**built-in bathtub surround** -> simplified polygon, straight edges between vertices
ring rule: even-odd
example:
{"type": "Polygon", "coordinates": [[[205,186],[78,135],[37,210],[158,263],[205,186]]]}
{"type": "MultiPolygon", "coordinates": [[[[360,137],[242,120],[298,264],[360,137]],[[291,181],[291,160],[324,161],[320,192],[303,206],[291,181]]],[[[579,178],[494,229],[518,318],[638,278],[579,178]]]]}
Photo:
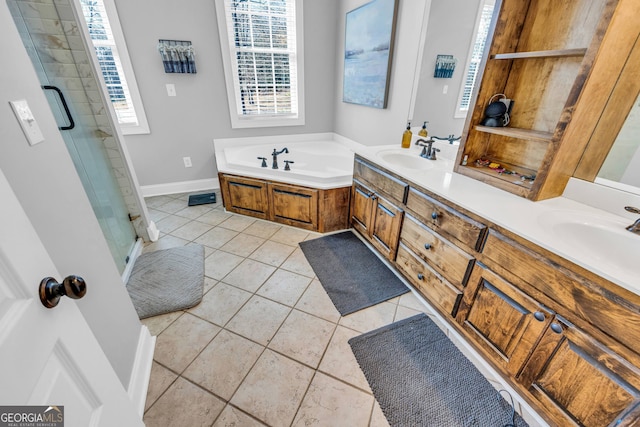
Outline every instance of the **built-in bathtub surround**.
{"type": "Polygon", "coordinates": [[[289,183],[317,189],[329,189],[350,186],[353,174],[353,150],[362,145],[333,133],[321,133],[280,136],[220,139],[214,139],[216,161],[219,172],[289,183]],[[287,147],[287,153],[282,153],[277,156],[278,168],[273,169],[273,150],[280,151],[287,147]],[[289,170],[285,170],[285,160],[291,161],[289,170]],[[264,168],[261,157],[266,159],[264,168]]]}
{"type": "Polygon", "coordinates": [[[83,40],[83,30],[77,23],[74,8],[68,0],[36,0],[8,0],[8,4],[28,53],[32,58],[38,54],[47,75],[52,77],[50,83],[59,87],[63,90],[74,116],[81,117],[80,121],[87,124],[88,131],[101,142],[120,189],[138,235],[147,237],[157,231],[154,226],[149,231],[142,215],[143,207],[142,196],[137,193],[137,182],[127,166],[127,160],[122,147],[116,139],[117,132],[105,99],[102,94],[102,89],[83,40]]]}

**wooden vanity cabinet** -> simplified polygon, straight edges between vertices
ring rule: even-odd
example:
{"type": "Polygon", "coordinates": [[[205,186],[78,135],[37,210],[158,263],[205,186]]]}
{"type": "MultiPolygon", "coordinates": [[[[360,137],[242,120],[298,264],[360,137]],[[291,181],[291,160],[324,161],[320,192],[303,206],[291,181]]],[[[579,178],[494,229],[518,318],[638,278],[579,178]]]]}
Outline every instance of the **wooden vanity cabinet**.
{"type": "Polygon", "coordinates": [[[350,216],[352,226],[358,231],[389,260],[394,260],[397,252],[400,230],[402,224],[404,211],[397,205],[398,201],[391,201],[392,197],[396,199],[400,197],[400,202],[404,199],[408,185],[385,172],[357,158],[354,164],[354,179],[352,187],[350,216]],[[390,197],[385,196],[390,192],[390,197]]]}
{"type": "Polygon", "coordinates": [[[557,315],[547,326],[543,335],[517,379],[542,406],[558,420],[566,420],[565,424],[589,427],[632,425],[640,425],[640,370],[586,333],[557,315]]]}
{"type": "Polygon", "coordinates": [[[229,211],[268,220],[269,210],[269,199],[267,187],[267,183],[263,180],[226,175],[220,175],[221,190],[225,208],[229,211]]]}
{"type": "Polygon", "coordinates": [[[274,221],[310,230],[316,230],[318,225],[318,190],[285,184],[276,183],[268,182],[269,208],[269,218],[274,221]]]}

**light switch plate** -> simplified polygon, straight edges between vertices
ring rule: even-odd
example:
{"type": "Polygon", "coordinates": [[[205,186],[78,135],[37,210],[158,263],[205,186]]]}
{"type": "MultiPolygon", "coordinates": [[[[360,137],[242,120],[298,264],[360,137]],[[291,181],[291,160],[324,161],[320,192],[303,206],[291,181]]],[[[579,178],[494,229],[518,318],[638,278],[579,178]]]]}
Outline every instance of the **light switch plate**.
{"type": "Polygon", "coordinates": [[[27,139],[28,143],[32,146],[45,140],[36,120],[31,111],[26,100],[22,99],[22,100],[11,101],[9,102],[27,139]]]}

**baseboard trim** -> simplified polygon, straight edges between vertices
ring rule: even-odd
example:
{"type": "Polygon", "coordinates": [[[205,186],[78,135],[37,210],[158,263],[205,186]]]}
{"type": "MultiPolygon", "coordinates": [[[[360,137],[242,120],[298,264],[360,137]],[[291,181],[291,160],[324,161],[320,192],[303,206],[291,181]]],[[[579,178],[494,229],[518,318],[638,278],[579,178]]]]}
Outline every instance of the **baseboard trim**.
{"type": "Polygon", "coordinates": [[[135,243],[133,248],[129,256],[129,260],[126,265],[121,277],[124,284],[128,282],[136,260],[141,253],[143,248],[143,240],[140,238],[138,238],[135,243]]]}
{"type": "Polygon", "coordinates": [[[129,383],[128,392],[130,398],[141,417],[143,416],[146,402],[146,397],[148,389],[156,340],[156,337],[151,335],[150,331],[145,325],[141,325],[141,327],[135,359],[129,383]]]}
{"type": "Polygon", "coordinates": [[[147,197],[172,194],[207,190],[220,189],[219,179],[215,178],[211,178],[209,179],[196,180],[150,185],[142,186],[140,187],[143,197],[147,197]]]}

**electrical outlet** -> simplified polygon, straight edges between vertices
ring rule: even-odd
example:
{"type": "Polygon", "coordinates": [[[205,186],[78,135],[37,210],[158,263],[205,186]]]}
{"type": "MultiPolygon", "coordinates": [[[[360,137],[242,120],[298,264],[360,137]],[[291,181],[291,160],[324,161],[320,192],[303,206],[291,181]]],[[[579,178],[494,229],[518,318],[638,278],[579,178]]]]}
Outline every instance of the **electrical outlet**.
{"type": "Polygon", "coordinates": [[[192,162],[190,157],[183,157],[183,160],[185,168],[189,168],[192,167],[192,162]]]}
{"type": "Polygon", "coordinates": [[[176,95],[176,92],[175,85],[173,84],[166,84],[166,87],[168,96],[173,97],[177,96],[176,95]]]}
{"type": "Polygon", "coordinates": [[[448,90],[448,85],[444,85],[443,88],[443,92],[441,93],[446,94],[447,94],[448,90]]]}

